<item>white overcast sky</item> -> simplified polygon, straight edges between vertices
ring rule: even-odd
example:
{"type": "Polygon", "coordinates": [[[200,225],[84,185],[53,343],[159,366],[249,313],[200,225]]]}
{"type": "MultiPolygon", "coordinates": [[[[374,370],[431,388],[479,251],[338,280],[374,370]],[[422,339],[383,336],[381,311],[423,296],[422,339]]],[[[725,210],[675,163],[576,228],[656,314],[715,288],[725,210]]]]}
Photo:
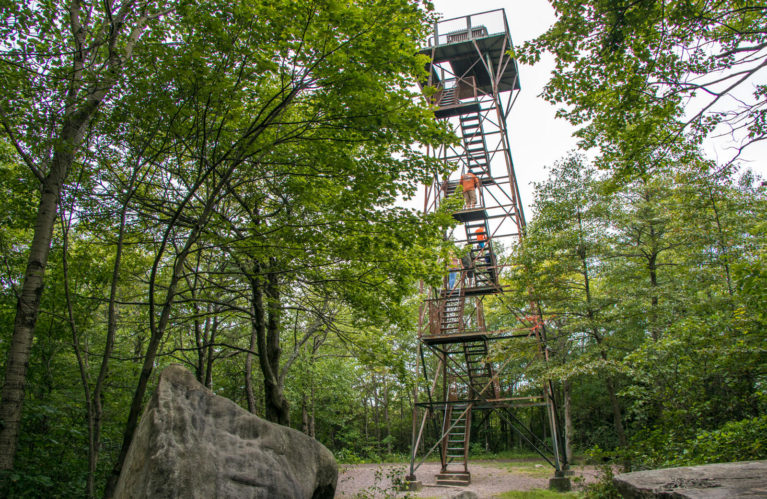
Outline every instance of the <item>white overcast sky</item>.
{"type": "MultiPolygon", "coordinates": [[[[520,65],[521,90],[511,111],[507,124],[510,137],[511,149],[526,216],[529,221],[532,214],[533,188],[532,183],[542,181],[548,176],[545,167],[564,157],[568,151],[576,148],[576,141],[571,135],[574,130],[565,120],[555,118],[556,108],[538,97],[549,78],[553,65],[553,58],[545,57],[535,66],[520,65]]],[[[437,12],[445,19],[501,8],[505,9],[513,44],[517,46],[544,33],[555,21],[554,11],[547,0],[475,0],[471,2],[464,0],[433,0],[437,12]]],[[[746,150],[746,154],[742,157],[745,163],[763,176],[767,173],[767,145],[746,150]]],[[[718,152],[712,145],[707,149],[712,156],[726,157],[726,153],[721,151],[729,144],[718,144],[718,152]]]]}

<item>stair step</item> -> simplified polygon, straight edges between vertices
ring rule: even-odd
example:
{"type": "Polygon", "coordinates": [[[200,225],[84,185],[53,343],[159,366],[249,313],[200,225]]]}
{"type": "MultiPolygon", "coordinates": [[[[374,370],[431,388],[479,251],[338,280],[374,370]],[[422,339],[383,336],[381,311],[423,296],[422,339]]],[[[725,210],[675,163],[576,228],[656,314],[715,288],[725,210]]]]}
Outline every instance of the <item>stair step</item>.
{"type": "Polygon", "coordinates": [[[447,485],[462,486],[466,486],[470,484],[470,480],[453,480],[441,479],[437,479],[436,481],[437,485],[447,485]]]}
{"type": "Polygon", "coordinates": [[[471,475],[470,472],[462,471],[444,471],[437,474],[435,478],[442,479],[467,480],[469,480],[471,475]]]}

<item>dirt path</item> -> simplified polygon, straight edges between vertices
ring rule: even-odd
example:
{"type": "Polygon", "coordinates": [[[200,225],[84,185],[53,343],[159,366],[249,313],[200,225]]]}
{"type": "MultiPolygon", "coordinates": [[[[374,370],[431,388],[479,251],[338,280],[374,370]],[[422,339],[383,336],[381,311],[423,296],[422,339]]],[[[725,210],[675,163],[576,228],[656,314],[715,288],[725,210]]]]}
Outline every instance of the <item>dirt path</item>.
{"type": "MultiPolygon", "coordinates": [[[[340,465],[340,475],[336,494],[337,498],[407,497],[420,498],[430,497],[443,498],[450,498],[464,491],[472,491],[480,498],[492,498],[506,491],[519,490],[544,489],[548,487],[548,478],[553,475],[548,467],[529,461],[473,461],[470,468],[472,481],[470,485],[465,487],[449,486],[436,486],[435,476],[439,471],[439,463],[424,463],[415,474],[424,486],[420,492],[396,493],[391,480],[404,477],[408,468],[406,464],[380,464],[340,465]]],[[[596,474],[592,467],[575,467],[573,477],[582,477],[580,483],[593,481],[596,474]]]]}

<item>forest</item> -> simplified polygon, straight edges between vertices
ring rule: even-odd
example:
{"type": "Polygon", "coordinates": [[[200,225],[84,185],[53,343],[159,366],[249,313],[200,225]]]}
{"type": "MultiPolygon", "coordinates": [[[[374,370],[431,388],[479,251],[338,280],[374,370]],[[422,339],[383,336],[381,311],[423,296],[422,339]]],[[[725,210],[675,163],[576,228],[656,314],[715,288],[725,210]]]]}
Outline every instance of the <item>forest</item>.
{"type": "MultiPolygon", "coordinates": [[[[426,154],[427,148],[458,140],[445,121],[439,121],[417,86],[426,72],[418,50],[436,16],[431,2],[411,0],[221,0],[0,2],[0,259],[0,361],[4,378],[0,406],[0,489],[6,497],[110,497],[146,402],[164,366],[181,363],[207,387],[262,418],[303,431],[328,447],[340,462],[408,461],[411,449],[414,393],[423,393],[425,383],[415,371],[422,289],[442,283],[452,245],[443,235],[456,223],[447,209],[425,214],[404,205],[451,167],[426,154]]],[[[540,97],[560,107],[559,116],[578,127],[579,148],[548,167],[548,179],[537,184],[525,235],[500,253],[501,278],[510,291],[491,299],[484,311],[490,328],[529,328],[529,314],[546,332],[547,363],[533,341],[495,342],[490,360],[526,368],[504,370],[502,385],[535,392],[550,379],[560,410],[570,454],[638,469],[767,458],[767,182],[740,155],[767,139],[767,5],[759,1],[666,0],[655,1],[551,0],[558,20],[544,35],[515,49],[522,70],[553,54],[557,66],[540,97]],[[707,142],[722,135],[738,139],[730,157],[713,159],[703,152],[707,142]]],[[[474,428],[472,455],[530,451],[502,419],[492,416],[474,428]]],[[[550,438],[542,409],[534,407],[519,412],[526,425],[543,439],[550,438]]]]}

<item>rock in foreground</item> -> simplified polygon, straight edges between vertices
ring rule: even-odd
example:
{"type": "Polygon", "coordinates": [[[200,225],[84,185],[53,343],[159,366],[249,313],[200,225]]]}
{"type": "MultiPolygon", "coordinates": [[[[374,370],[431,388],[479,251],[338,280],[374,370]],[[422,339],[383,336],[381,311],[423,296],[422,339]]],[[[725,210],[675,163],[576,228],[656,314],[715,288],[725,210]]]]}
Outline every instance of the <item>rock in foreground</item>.
{"type": "Polygon", "coordinates": [[[182,367],[174,365],[167,368],[161,373],[157,389],[145,410],[129,450],[115,493],[116,498],[332,498],[335,491],[338,469],[332,454],[320,443],[295,430],[268,422],[244,410],[228,399],[217,396],[197,382],[193,375],[182,367]]]}
{"type": "Polygon", "coordinates": [[[623,497],[629,499],[670,498],[696,498],[721,499],[767,497],[767,461],[750,461],[653,470],[636,472],[617,475],[613,481],[623,497]]]}

